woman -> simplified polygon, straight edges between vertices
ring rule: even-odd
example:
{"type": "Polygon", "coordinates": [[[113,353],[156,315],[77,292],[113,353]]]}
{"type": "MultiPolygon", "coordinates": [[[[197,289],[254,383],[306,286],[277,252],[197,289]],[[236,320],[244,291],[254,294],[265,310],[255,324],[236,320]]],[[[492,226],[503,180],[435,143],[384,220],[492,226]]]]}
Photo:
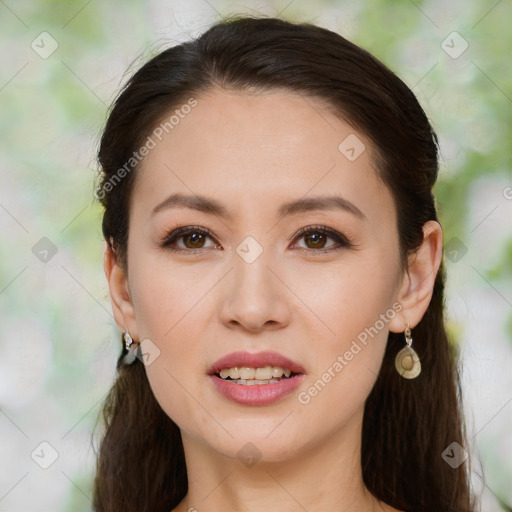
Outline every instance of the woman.
{"type": "Polygon", "coordinates": [[[395,511],[463,512],[473,510],[458,392],[458,378],[443,320],[442,232],[431,191],[437,176],[437,139],[419,103],[404,83],[370,54],[331,31],[308,24],[294,24],[280,19],[239,17],[217,23],[198,39],[163,51],[143,66],[128,82],[112,107],[101,141],[99,161],[103,175],[95,193],[104,206],[105,268],[116,323],[124,331],[117,379],[104,406],[105,431],[98,457],[94,498],[96,511],[218,511],[222,510],[395,511]]]}

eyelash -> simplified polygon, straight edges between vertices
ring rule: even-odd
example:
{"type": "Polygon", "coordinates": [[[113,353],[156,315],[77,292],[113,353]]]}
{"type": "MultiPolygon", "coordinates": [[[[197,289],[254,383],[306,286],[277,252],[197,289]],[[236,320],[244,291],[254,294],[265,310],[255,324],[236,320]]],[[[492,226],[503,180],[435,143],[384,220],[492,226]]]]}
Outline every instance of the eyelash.
{"type": "MultiPolygon", "coordinates": [[[[303,227],[292,239],[302,238],[307,234],[322,233],[337,242],[337,246],[326,248],[328,249],[319,249],[299,248],[314,253],[326,253],[337,250],[349,248],[355,246],[344,235],[328,227],[319,225],[303,227]]],[[[202,248],[192,249],[171,247],[171,243],[188,234],[198,233],[209,236],[216,244],[215,236],[208,229],[198,226],[184,226],[174,230],[163,238],[159,243],[160,247],[173,252],[197,252],[208,248],[202,248]]]]}

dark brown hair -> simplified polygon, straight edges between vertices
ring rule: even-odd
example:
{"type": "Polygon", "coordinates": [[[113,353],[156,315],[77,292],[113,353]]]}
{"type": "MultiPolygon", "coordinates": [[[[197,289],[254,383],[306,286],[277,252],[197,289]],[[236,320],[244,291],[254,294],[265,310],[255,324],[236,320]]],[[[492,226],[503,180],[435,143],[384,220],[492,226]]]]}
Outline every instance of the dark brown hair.
{"type": "MultiPolygon", "coordinates": [[[[323,100],[338,115],[373,142],[377,172],[393,195],[398,215],[401,263],[406,266],[407,256],[418,248],[423,238],[422,225],[437,218],[432,190],[438,174],[438,141],[424,112],[411,90],[392,72],[369,53],[332,31],[307,23],[293,23],[277,18],[253,17],[233,17],[215,24],[197,39],[166,49],[152,58],[130,78],[112,106],[101,140],[98,156],[101,172],[95,195],[105,208],[102,225],[104,237],[126,270],[128,263],[129,207],[136,165],[111,187],[107,186],[163,118],[190,98],[217,87],[245,90],[252,86],[257,90],[283,89],[323,100]]],[[[474,510],[469,488],[469,468],[465,462],[454,469],[442,459],[442,452],[454,441],[465,447],[464,423],[462,419],[459,378],[452,346],[448,341],[443,318],[444,271],[442,266],[435,282],[432,300],[421,322],[414,329],[414,346],[422,361],[422,373],[414,381],[401,378],[394,368],[394,356],[404,345],[403,336],[390,333],[381,371],[365,405],[362,438],[362,466],[365,485],[377,498],[401,510],[428,512],[466,512],[474,510]]],[[[124,347],[117,364],[117,378],[104,405],[103,418],[105,431],[98,454],[94,491],[95,510],[101,512],[170,511],[187,493],[186,465],[179,428],[160,407],[150,389],[143,364],[138,360],[131,366],[123,365],[124,347]]]]}

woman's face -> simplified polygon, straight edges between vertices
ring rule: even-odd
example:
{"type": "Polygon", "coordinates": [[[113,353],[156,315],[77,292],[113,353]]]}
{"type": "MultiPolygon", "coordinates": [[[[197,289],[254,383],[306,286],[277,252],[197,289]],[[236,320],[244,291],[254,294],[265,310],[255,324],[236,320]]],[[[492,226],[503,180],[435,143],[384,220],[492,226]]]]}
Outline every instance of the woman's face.
{"type": "MultiPolygon", "coordinates": [[[[364,404],[379,371],[392,317],[399,316],[400,305],[396,302],[403,275],[400,266],[395,206],[389,191],[377,177],[369,140],[326,110],[318,100],[290,92],[276,91],[256,94],[216,90],[196,98],[197,106],[182,109],[179,121],[161,132],[138,170],[132,197],[128,249],[128,287],[133,307],[134,323],[127,325],[134,339],[142,340],[147,359],[146,373],[157,401],[187,439],[223,455],[239,457],[247,450],[254,450],[266,460],[283,460],[357,430],[361,423],[364,404]],[[233,383],[210,374],[220,369],[214,363],[235,351],[256,354],[270,351],[295,362],[302,375],[265,384],[233,383]],[[187,201],[164,203],[173,194],[179,194],[187,201]],[[186,228],[165,245],[164,241],[175,229],[186,228]]],[[[250,361],[234,357],[219,367],[235,367],[294,366],[279,360],[275,354],[250,361]]],[[[254,376],[268,381],[268,368],[254,376]]]]}

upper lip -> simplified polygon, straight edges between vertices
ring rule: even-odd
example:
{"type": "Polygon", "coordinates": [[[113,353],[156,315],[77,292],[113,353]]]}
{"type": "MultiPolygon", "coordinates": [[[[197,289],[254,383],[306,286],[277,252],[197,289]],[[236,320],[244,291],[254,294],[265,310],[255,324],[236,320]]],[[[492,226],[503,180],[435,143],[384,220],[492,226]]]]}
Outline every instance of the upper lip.
{"type": "Polygon", "coordinates": [[[211,375],[218,373],[223,369],[235,367],[247,367],[258,368],[268,366],[277,366],[290,369],[293,373],[304,374],[305,372],[304,368],[298,363],[278,353],[269,351],[255,353],[251,353],[244,351],[240,351],[231,353],[221,358],[211,365],[208,372],[211,375]]]}

